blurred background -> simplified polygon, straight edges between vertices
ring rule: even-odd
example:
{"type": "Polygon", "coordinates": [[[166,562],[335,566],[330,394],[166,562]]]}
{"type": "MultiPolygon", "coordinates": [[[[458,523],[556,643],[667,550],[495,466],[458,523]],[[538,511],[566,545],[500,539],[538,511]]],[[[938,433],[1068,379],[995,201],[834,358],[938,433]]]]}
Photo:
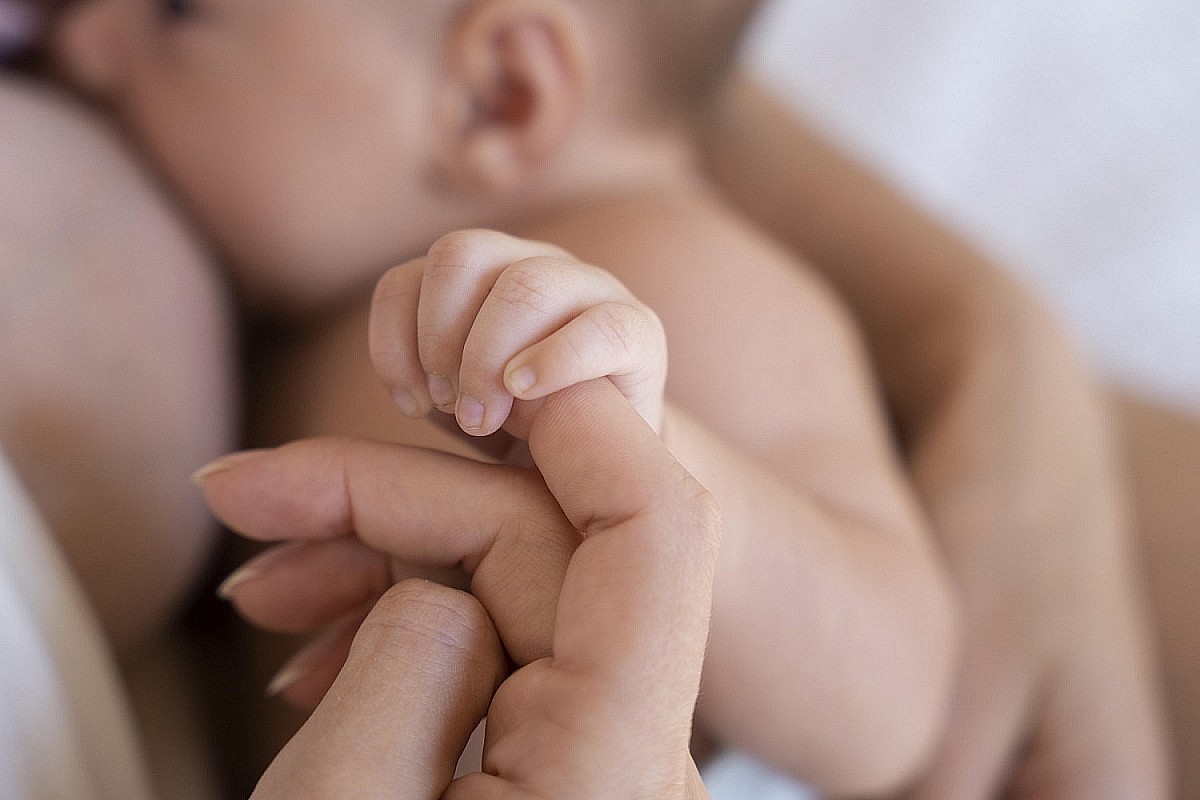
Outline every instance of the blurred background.
{"type": "MultiPolygon", "coordinates": [[[[1194,0],[904,0],[768,0],[742,53],[745,65],[816,128],[962,234],[1041,297],[1066,323],[1100,375],[1119,391],[1149,403],[1125,408],[1121,419],[1135,444],[1139,519],[1151,530],[1182,535],[1148,539],[1146,559],[1156,567],[1155,599],[1162,619],[1194,631],[1197,556],[1194,527],[1200,476],[1200,4],[1194,0]]],[[[725,754],[706,775],[715,800],[796,800],[808,796],[802,788],[735,754],[725,754]]],[[[1197,649],[1183,638],[1162,637],[1175,667],[1199,666],[1197,649]]]]}
{"type": "MultiPolygon", "coordinates": [[[[808,121],[961,232],[1034,290],[1066,321],[1100,373],[1117,387],[1200,419],[1200,18],[1198,0],[1017,0],[1001,3],[978,0],[768,0],[742,53],[746,66],[789,101],[808,121]]],[[[709,771],[714,800],[803,798],[802,790],[746,760],[730,755],[709,771]]],[[[37,27],[28,5],[0,0],[0,59],[37,27]]],[[[1195,488],[1194,472],[1182,482],[1195,488]]]]}
{"type": "Polygon", "coordinates": [[[1147,397],[1200,413],[1200,3],[1190,0],[1015,0],[998,4],[984,0],[772,0],[756,23],[744,56],[750,68],[791,101],[808,120],[962,232],[1034,288],[1068,320],[1097,367],[1114,382],[1147,397]]]}

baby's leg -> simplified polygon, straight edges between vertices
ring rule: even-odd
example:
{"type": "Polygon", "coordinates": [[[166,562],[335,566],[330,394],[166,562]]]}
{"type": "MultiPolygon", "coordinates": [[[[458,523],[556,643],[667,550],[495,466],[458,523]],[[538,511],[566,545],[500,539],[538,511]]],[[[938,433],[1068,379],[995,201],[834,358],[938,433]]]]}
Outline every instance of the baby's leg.
{"type": "Polygon", "coordinates": [[[1196,613],[1200,606],[1200,489],[1200,418],[1125,397],[1117,402],[1133,478],[1135,520],[1140,539],[1165,670],[1168,711],[1175,739],[1180,798],[1200,797],[1200,680],[1200,627],[1196,613]]]}
{"type": "Polygon", "coordinates": [[[123,654],[161,629],[190,589],[208,557],[215,530],[188,479],[191,472],[231,446],[234,429],[231,327],[226,298],[204,252],[155,186],[106,127],[65,100],[32,85],[0,76],[0,283],[0,442],[61,544],[117,651],[123,654]]]}

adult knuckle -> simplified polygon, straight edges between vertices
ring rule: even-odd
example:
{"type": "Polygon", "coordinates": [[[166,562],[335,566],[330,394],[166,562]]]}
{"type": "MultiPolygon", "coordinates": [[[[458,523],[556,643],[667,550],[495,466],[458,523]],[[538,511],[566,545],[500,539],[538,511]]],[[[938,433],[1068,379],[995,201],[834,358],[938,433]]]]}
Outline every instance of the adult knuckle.
{"type": "Polygon", "coordinates": [[[434,646],[438,649],[459,653],[472,651],[480,638],[490,633],[489,618],[477,599],[464,592],[426,581],[411,579],[395,585],[380,598],[362,626],[374,637],[378,646],[385,649],[395,648],[404,653],[416,642],[434,646]]]}

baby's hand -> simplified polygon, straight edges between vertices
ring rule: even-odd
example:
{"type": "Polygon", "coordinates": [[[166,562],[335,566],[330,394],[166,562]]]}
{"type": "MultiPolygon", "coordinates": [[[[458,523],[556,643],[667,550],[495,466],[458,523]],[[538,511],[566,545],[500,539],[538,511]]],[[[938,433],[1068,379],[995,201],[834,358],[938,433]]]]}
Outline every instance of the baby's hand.
{"type": "Polygon", "coordinates": [[[455,415],[462,430],[477,437],[494,433],[508,420],[515,401],[536,401],[571,385],[607,376],[657,432],[661,427],[666,369],[666,339],[659,318],[606,271],[583,263],[557,247],[486,230],[466,230],[445,235],[432,246],[426,256],[391,269],[377,284],[370,316],[370,348],[374,366],[404,414],[422,417],[433,408],[455,415]]]}

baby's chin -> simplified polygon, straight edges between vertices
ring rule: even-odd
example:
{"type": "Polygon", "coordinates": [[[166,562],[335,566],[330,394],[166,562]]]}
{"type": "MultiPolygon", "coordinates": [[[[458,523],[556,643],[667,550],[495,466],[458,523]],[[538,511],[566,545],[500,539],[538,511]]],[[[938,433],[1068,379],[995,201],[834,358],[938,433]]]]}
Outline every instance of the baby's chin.
{"type": "Polygon", "coordinates": [[[342,305],[355,296],[369,297],[368,293],[374,284],[373,280],[350,281],[337,274],[327,277],[312,273],[273,267],[243,266],[231,270],[232,287],[243,307],[253,312],[275,315],[302,315],[318,313],[342,305]]]}
{"type": "Polygon", "coordinates": [[[246,208],[263,208],[262,202],[211,207],[192,206],[222,256],[232,285],[246,308],[274,313],[310,313],[344,304],[362,296],[368,299],[377,281],[389,268],[423,254],[442,231],[435,220],[415,219],[413,213],[379,214],[357,213],[358,203],[346,202],[340,211],[326,203],[273,204],[267,212],[247,213],[246,208]]]}

